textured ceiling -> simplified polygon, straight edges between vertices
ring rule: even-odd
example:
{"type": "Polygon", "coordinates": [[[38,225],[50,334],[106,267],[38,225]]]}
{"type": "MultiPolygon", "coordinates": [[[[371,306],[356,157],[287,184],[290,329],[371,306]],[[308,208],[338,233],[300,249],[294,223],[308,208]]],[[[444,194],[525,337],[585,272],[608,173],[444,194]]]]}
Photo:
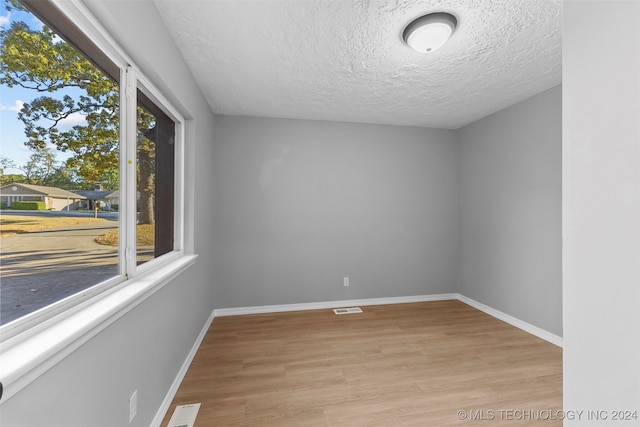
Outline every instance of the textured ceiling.
{"type": "Polygon", "coordinates": [[[155,0],[156,5],[214,112],[222,114],[420,126],[443,128],[458,128],[561,83],[561,48],[562,0],[509,0],[349,1],[290,0],[286,1],[227,1],[155,0]],[[415,17],[434,11],[446,11],[458,16],[458,28],[446,45],[435,53],[421,54],[413,51],[402,42],[401,33],[405,25],[415,17]]]}

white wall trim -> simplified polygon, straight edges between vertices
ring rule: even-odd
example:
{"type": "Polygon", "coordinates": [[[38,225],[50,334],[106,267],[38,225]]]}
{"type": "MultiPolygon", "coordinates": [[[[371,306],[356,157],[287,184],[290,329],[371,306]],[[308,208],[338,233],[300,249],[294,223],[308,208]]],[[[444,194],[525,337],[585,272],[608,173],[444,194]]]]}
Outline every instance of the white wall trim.
{"type": "Polygon", "coordinates": [[[173,400],[201,344],[215,317],[213,310],[200,332],[173,382],[156,414],[149,427],[159,427],[168,411],[173,400]]]}
{"type": "Polygon", "coordinates": [[[252,314],[257,314],[324,309],[358,306],[379,305],[408,303],[434,301],[451,300],[457,299],[458,294],[454,293],[449,293],[445,294],[441,294],[410,296],[363,299],[353,300],[331,301],[307,303],[276,305],[215,309],[214,312],[216,317],[252,314]]]}
{"type": "Polygon", "coordinates": [[[531,324],[500,311],[460,294],[459,293],[457,299],[462,302],[481,311],[520,329],[531,334],[551,343],[559,347],[563,347],[563,338],[531,324]]]}
{"type": "Polygon", "coordinates": [[[213,314],[217,317],[252,314],[259,314],[296,311],[337,308],[355,306],[381,305],[448,300],[458,300],[481,311],[557,346],[562,347],[563,338],[538,327],[474,300],[458,293],[439,294],[396,297],[363,299],[292,304],[259,306],[215,309],[213,314]]]}

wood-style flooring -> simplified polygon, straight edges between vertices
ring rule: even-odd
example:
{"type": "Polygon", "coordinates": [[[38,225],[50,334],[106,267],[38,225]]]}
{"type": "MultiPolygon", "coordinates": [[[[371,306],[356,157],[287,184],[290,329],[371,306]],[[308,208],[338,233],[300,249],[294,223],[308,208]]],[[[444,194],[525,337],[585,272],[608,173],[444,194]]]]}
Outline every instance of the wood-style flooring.
{"type": "Polygon", "coordinates": [[[562,349],[494,318],[459,301],[432,302],[362,307],[362,314],[335,315],[332,310],[321,310],[223,317],[214,320],[185,377],[162,424],[166,427],[176,405],[202,402],[195,427],[233,427],[237,426],[276,427],[336,426],[355,427],[394,426],[464,426],[481,425],[512,426],[561,426],[562,392],[562,349]]]}

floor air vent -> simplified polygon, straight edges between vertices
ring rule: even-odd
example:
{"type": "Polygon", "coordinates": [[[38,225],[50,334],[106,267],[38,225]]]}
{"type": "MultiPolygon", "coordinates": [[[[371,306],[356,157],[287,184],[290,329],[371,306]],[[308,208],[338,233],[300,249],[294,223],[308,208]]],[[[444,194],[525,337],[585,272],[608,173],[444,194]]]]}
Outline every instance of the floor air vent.
{"type": "Polygon", "coordinates": [[[196,418],[201,405],[200,403],[193,404],[177,406],[169,422],[168,427],[193,427],[196,418]]]}
{"type": "Polygon", "coordinates": [[[333,310],[336,315],[345,314],[362,313],[362,310],[358,307],[351,307],[349,308],[341,308],[333,309],[333,310]]]}

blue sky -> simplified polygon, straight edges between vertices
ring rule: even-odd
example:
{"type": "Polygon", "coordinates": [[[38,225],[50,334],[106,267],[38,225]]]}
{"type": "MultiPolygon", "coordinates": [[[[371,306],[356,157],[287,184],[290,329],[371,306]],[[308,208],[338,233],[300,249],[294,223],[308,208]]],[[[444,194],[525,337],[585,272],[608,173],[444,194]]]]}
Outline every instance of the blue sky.
{"type": "MultiPolygon", "coordinates": [[[[27,103],[42,95],[36,91],[17,87],[10,88],[4,85],[0,85],[0,155],[10,158],[18,165],[23,165],[27,162],[31,152],[23,143],[27,140],[24,134],[24,125],[17,118],[18,112],[23,103],[27,103]]],[[[0,27],[6,29],[15,21],[23,21],[32,28],[41,28],[43,24],[36,17],[29,13],[12,11],[8,12],[5,7],[5,0],[0,0],[0,27]]],[[[74,125],[83,122],[84,118],[79,114],[69,118],[59,127],[62,129],[69,128],[74,125]]],[[[56,150],[60,161],[71,156],[67,153],[63,153],[56,150]]],[[[61,97],[65,94],[60,91],[50,96],[61,97]]],[[[17,170],[7,169],[6,173],[22,173],[17,170]]]]}

